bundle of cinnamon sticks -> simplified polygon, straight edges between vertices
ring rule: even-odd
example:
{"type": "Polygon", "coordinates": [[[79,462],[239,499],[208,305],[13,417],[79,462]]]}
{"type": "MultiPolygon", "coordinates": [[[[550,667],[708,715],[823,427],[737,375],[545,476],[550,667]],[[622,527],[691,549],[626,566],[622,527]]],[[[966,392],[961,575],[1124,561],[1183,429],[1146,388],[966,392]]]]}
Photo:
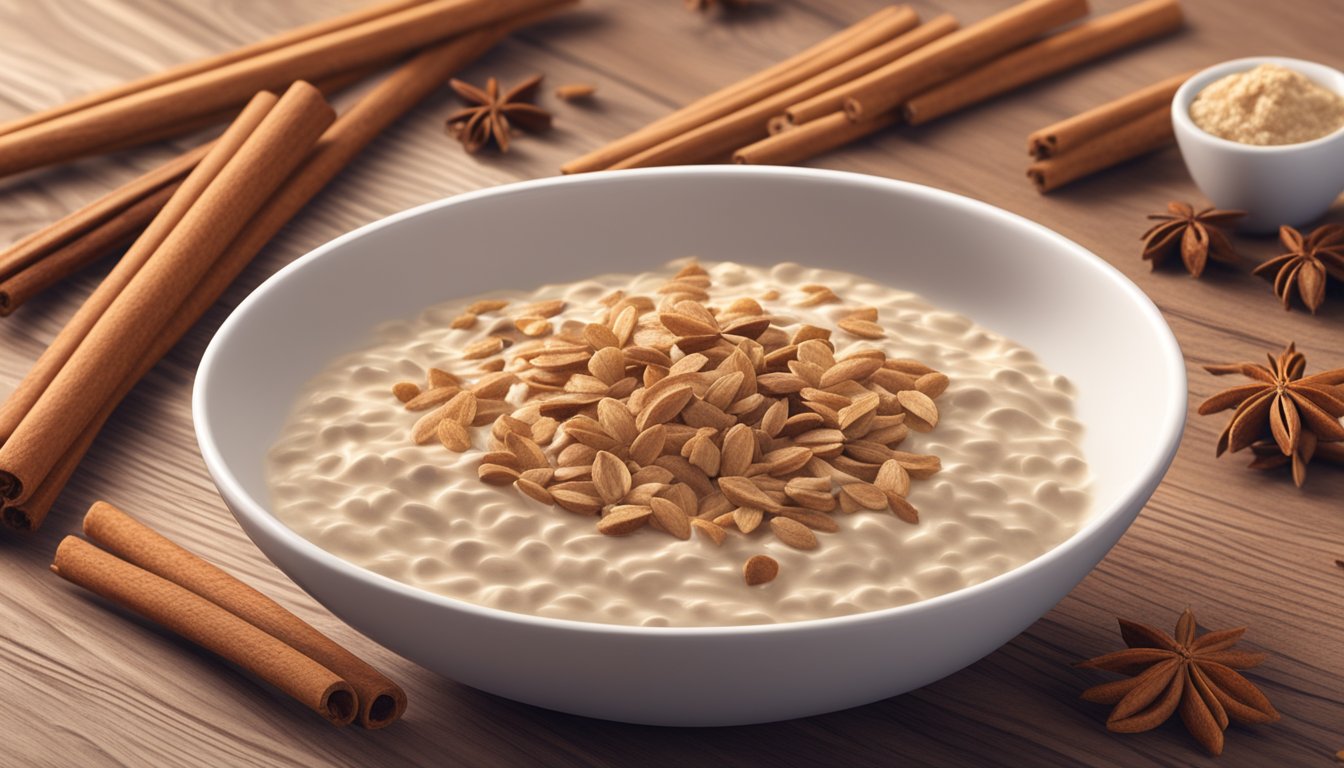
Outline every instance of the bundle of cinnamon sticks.
{"type": "Polygon", "coordinates": [[[715,161],[782,164],[797,162],[900,122],[923,123],[1180,28],[1183,19],[1177,0],[1144,0],[1122,10],[1059,29],[1088,15],[1087,0],[1027,0],[963,29],[948,15],[922,23],[908,7],[888,7],[790,59],[690,105],[634,133],[562,166],[564,173],[715,161]]]}
{"type": "Polygon", "coordinates": [[[90,541],[68,535],[58,547],[51,569],[58,575],[164,627],[260,677],[340,727],[356,720],[366,728],[383,728],[398,719],[407,707],[405,691],[377,670],[269,598],[105,502],[96,502],[84,518],[83,531],[90,541]]]}
{"type": "MultiPolygon", "coordinates": [[[[418,20],[431,9],[439,30],[468,30],[424,50],[397,69],[338,120],[316,87],[299,80],[278,97],[261,90],[217,141],[174,160],[82,211],[77,221],[62,222],[24,242],[30,256],[17,275],[44,270],[37,283],[64,268],[66,247],[88,248],[95,235],[100,243],[137,226],[145,228],[124,256],[53,341],[15,391],[0,406],[0,519],[15,530],[37,529],[117,404],[218,298],[263,246],[382,130],[517,27],[572,0],[433,0],[384,4],[381,8],[407,5],[418,20]],[[146,225],[140,217],[150,199],[160,205],[146,225]]],[[[5,157],[6,140],[62,122],[89,120],[101,126],[105,110],[123,110],[122,101],[203,76],[218,82],[222,71],[315,45],[333,35],[365,41],[362,24],[281,48],[68,112],[0,136],[0,158],[5,157]]],[[[325,57],[365,64],[366,42],[347,42],[348,48],[326,49],[325,57]]],[[[255,86],[272,74],[245,77],[234,89],[255,86]]],[[[378,32],[391,24],[381,17],[370,23],[378,32]]],[[[331,66],[311,64],[320,72],[331,66]]]]}
{"type": "Polygon", "coordinates": [[[1131,94],[1033,132],[1028,138],[1028,150],[1034,159],[1026,173],[1040,192],[1045,193],[1098,171],[1173,144],[1175,140],[1170,113],[1171,102],[1180,86],[1196,72],[1192,71],[1168,78],[1131,94]]]}
{"type": "MultiPolygon", "coordinates": [[[[457,35],[502,24],[517,26],[573,0],[388,0],[345,15],[302,27],[218,56],[176,67],[0,125],[0,176],[89,155],[127,148],[225,123],[256,91],[282,89],[295,80],[307,80],[328,96],[374,74],[409,53],[457,35]]],[[[128,245],[145,227],[205,151],[199,147],[151,171],[58,222],[0,252],[0,317],[11,313],[29,299],[84,266],[128,245]]]]}

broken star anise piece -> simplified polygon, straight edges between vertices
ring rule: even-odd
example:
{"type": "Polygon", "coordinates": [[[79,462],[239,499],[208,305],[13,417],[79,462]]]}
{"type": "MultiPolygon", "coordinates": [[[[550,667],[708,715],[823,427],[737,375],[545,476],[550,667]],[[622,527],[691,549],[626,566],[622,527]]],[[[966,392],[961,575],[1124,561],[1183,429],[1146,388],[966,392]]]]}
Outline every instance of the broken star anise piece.
{"type": "Polygon", "coordinates": [[[1081,668],[1103,669],[1130,675],[1124,679],[1094,686],[1083,692],[1083,700],[1115,706],[1107,720],[1107,730],[1120,733],[1139,733],[1157,727],[1178,711],[1188,731],[1211,755],[1221,754],[1228,722],[1255,724],[1275,722],[1281,717],[1263,693],[1238,672],[1259,665],[1268,657],[1262,653],[1232,650],[1247,628],[1243,627],[1206,633],[1197,637],[1195,615],[1187,608],[1178,620],[1174,637],[1148,625],[1119,619],[1120,630],[1128,649],[1107,654],[1076,664],[1081,668]]]}
{"type": "Polygon", "coordinates": [[[1147,219],[1158,221],[1140,237],[1144,242],[1142,258],[1150,261],[1153,269],[1178,252],[1190,276],[1200,277],[1209,258],[1234,265],[1239,258],[1222,228],[1245,216],[1245,211],[1207,209],[1197,212],[1189,204],[1182,202],[1168,202],[1168,214],[1150,214],[1147,219]]]}
{"type": "Polygon", "coordinates": [[[1344,427],[1339,420],[1344,414],[1344,393],[1338,389],[1344,381],[1344,367],[1303,377],[1306,359],[1291,342],[1279,356],[1268,355],[1268,366],[1250,363],[1205,366],[1206,370],[1215,375],[1238,373],[1255,381],[1219,392],[1201,403],[1197,412],[1203,416],[1235,407],[1234,415],[1219,437],[1215,454],[1220,456],[1226,451],[1236,452],[1270,436],[1284,457],[1290,457],[1295,464],[1294,475],[1299,487],[1305,476],[1305,467],[1317,442],[1335,442],[1344,440],[1344,427]],[[1304,434],[1310,433],[1311,446],[1303,446],[1304,434]]]}
{"type": "Polygon", "coordinates": [[[449,83],[459,97],[470,105],[447,117],[446,125],[469,153],[474,153],[492,141],[501,152],[508,152],[512,127],[516,125],[530,132],[544,131],[551,126],[552,115],[531,102],[542,80],[542,75],[535,75],[502,93],[497,80],[489,77],[484,90],[455,78],[449,83]]]}
{"type": "Polygon", "coordinates": [[[1307,463],[1312,461],[1325,462],[1344,467],[1344,442],[1319,443],[1313,433],[1304,432],[1297,449],[1291,457],[1284,455],[1275,441],[1270,439],[1256,441],[1249,447],[1255,458],[1247,466],[1252,469],[1261,470],[1275,469],[1291,463],[1292,476],[1296,485],[1300,488],[1305,481],[1307,463]]]}
{"type": "Polygon", "coordinates": [[[1314,230],[1305,237],[1294,228],[1286,226],[1280,228],[1280,240],[1288,252],[1262,263],[1252,272],[1272,281],[1274,290],[1281,300],[1285,309],[1290,309],[1292,294],[1296,292],[1303,305],[1314,314],[1324,300],[1328,275],[1344,282],[1344,225],[1328,224],[1314,230]]]}

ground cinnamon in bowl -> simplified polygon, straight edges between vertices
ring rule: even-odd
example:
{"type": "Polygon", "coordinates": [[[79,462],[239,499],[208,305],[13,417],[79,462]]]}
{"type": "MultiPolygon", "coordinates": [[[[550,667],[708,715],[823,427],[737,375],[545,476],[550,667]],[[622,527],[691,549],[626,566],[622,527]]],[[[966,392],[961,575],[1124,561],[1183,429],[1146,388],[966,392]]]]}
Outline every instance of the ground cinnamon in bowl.
{"type": "Polygon", "coordinates": [[[1194,123],[1206,132],[1231,141],[1253,145],[1287,145],[1315,140],[1344,127],[1344,96],[1324,87],[1298,72],[1277,64],[1265,63],[1246,71],[1226,76],[1205,87],[1190,105],[1190,116],[1194,123]]]}

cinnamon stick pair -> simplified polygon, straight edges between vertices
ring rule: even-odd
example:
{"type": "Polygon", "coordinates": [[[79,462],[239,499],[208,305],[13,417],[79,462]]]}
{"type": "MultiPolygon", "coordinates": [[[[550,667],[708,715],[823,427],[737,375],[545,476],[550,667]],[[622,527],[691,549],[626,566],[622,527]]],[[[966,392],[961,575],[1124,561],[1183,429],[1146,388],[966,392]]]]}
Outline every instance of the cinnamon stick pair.
{"type": "Polygon", "coordinates": [[[384,675],[274,601],[105,502],[96,502],[84,518],[83,530],[89,542],[70,535],[59,545],[51,568],[58,575],[164,627],[260,677],[340,727],[356,719],[366,728],[384,728],[404,714],[407,702],[404,691],[384,675]]]}
{"type": "Polygon", "coordinates": [[[1168,78],[1129,95],[1034,132],[1028,139],[1029,151],[1036,159],[1028,168],[1027,174],[1040,192],[1045,193],[1096,172],[1172,144],[1175,139],[1170,117],[1170,105],[1176,91],[1194,71],[1168,78]]]}
{"type": "MultiPolygon", "coordinates": [[[[45,435],[66,447],[34,490],[12,500],[2,516],[7,526],[28,531],[38,527],[120,400],[199,319],[270,239],[377,135],[446,81],[450,76],[488,50],[512,30],[568,4],[572,0],[553,0],[543,9],[459,37],[421,53],[376,86],[324,133],[309,157],[252,218],[180,304],[170,322],[149,345],[141,349],[131,374],[103,401],[94,416],[80,430],[67,423],[48,425],[45,435]]],[[[0,409],[0,468],[16,431],[48,390],[94,326],[144,263],[133,247],[83,305],[0,409]]],[[[37,472],[25,463],[23,471],[30,476],[37,472]]]]}
{"type": "Polygon", "coordinates": [[[281,88],[295,80],[318,80],[388,60],[456,35],[550,7],[554,0],[427,0],[419,3],[395,3],[383,7],[382,14],[362,12],[353,24],[329,23],[315,35],[300,32],[281,46],[261,44],[262,50],[239,58],[198,64],[147,86],[123,86],[128,92],[108,98],[87,97],[86,106],[56,114],[8,132],[0,132],[0,176],[152,140],[168,126],[226,113],[260,90],[281,88]]]}
{"type": "Polygon", "coordinates": [[[862,78],[788,109],[790,119],[777,134],[743,148],[733,155],[736,162],[774,164],[796,162],[876,132],[902,119],[918,125],[1130,46],[1179,29],[1183,22],[1178,0],[1148,0],[1084,22],[968,68],[966,62],[981,56],[971,40],[1001,51],[1005,40],[1018,41],[1032,25],[1050,25],[1071,10],[1067,4],[1052,5],[1043,0],[1025,3],[944,38],[862,78]],[[823,119],[815,117],[817,109],[832,109],[823,119]],[[878,96],[877,82],[890,86],[878,96]],[[844,114],[854,125],[845,125],[838,116],[844,114]]]}

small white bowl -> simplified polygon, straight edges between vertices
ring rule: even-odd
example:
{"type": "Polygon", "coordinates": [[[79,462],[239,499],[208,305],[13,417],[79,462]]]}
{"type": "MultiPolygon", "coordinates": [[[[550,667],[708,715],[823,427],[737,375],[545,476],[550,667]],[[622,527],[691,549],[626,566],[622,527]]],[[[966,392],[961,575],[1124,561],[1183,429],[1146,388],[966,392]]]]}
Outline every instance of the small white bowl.
{"type": "Polygon", "coordinates": [[[1212,66],[1191,77],[1178,90],[1172,102],[1172,118],[1176,138],[1189,173],[1205,196],[1218,208],[1247,210],[1248,215],[1238,223],[1241,229],[1252,232],[1270,232],[1282,225],[1299,226],[1322,216],[1344,189],[1344,128],[1312,141],[1283,145],[1262,146],[1244,144],[1217,137],[1196,126],[1189,114],[1191,103],[1204,88],[1220,78],[1270,62],[1299,72],[1325,88],[1344,95],[1344,73],[1329,66],[1297,59],[1265,56],[1237,59],[1212,66]]]}
{"type": "Polygon", "coordinates": [[[1138,288],[1094,254],[1043,227],[983,203],[917,185],[861,175],[790,168],[723,166],[620,171],[527,182],[465,194],[392,216],[339,238],[282,269],[243,302],[212,339],[197,375],[192,413],[206,466],[243,528],[268,557],[326,607],[372,639],[435,672],[499,695],[556,710],[615,720],[664,725],[730,725],[801,717],[876,701],[929,683],[980,659],[1028,627],[1084,578],[1123,534],[1166,472],[1182,432],[1187,402],[1183,356],[1158,310],[1138,288]],[[612,271],[640,271],[689,254],[761,264],[793,261],[855,272],[920,294],[1028,346],[1078,387],[1077,416],[1087,427],[1083,447],[1094,477],[1094,510],[1077,533],[1037,559],[983,583],[914,604],[857,615],[764,626],[685,628],[618,626],[543,618],[474,605],[391,580],[338,558],[296,534],[270,513],[263,464],[298,391],[334,357],[360,347],[375,325],[457,296],[508,287],[524,288],[612,271]]]}

